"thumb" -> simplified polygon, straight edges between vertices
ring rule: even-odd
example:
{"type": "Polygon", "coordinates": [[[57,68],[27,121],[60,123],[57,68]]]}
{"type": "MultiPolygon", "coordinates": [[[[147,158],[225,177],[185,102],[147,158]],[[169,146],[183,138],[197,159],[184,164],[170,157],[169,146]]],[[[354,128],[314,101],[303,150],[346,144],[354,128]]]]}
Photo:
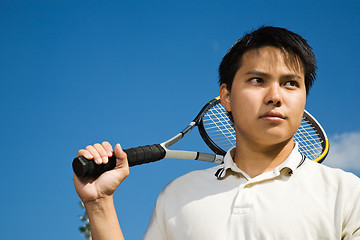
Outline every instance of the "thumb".
{"type": "Polygon", "coordinates": [[[116,168],[127,168],[129,167],[127,158],[127,154],[123,151],[119,143],[117,144],[116,144],[114,148],[114,152],[116,159],[116,168]]]}

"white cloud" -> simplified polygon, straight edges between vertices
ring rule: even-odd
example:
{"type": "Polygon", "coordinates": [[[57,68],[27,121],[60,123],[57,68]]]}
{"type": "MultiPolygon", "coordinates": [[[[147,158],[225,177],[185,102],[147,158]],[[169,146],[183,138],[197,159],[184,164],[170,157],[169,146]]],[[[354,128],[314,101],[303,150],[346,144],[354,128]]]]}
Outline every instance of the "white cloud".
{"type": "Polygon", "coordinates": [[[328,155],[323,164],[333,167],[340,168],[344,170],[350,171],[354,173],[360,173],[360,132],[348,132],[350,133],[345,133],[329,137],[330,145],[330,150],[328,155]]]}

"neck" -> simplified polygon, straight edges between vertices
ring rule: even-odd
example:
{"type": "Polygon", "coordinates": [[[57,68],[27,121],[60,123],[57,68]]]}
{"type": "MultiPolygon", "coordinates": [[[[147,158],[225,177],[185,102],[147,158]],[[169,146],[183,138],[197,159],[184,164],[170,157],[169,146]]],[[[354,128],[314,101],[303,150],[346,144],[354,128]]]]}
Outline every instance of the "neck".
{"type": "Polygon", "coordinates": [[[240,169],[247,173],[251,178],[255,177],[263,173],[274,170],[278,166],[284,162],[294,148],[295,143],[293,141],[293,137],[287,141],[272,145],[265,145],[267,146],[256,144],[247,144],[241,141],[242,140],[237,141],[235,154],[234,161],[240,169]]]}

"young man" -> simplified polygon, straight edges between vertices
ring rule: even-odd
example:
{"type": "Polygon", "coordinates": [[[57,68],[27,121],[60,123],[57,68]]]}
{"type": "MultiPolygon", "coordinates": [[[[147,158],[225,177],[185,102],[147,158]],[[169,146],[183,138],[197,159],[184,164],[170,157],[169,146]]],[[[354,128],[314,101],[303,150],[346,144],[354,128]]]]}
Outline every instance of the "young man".
{"type": "MultiPolygon", "coordinates": [[[[283,28],[263,27],[238,40],[225,56],[220,66],[220,93],[221,103],[233,117],[236,136],[236,148],[231,149],[225,157],[224,164],[209,169],[192,172],[171,182],[160,194],[144,239],[207,239],[360,239],[360,180],[354,175],[307,160],[299,152],[293,137],[301,121],[306,101],[306,97],[315,77],[315,57],[310,47],[303,38],[283,28]]],[[[93,239],[123,239],[117,219],[112,196],[114,191],[127,176],[129,172],[126,155],[117,144],[113,150],[108,141],[81,149],[77,155],[94,160],[97,164],[106,163],[108,157],[114,154],[117,158],[117,168],[103,174],[94,181],[83,181],[74,176],[75,187],[86,208],[90,221],[93,239]]]]}

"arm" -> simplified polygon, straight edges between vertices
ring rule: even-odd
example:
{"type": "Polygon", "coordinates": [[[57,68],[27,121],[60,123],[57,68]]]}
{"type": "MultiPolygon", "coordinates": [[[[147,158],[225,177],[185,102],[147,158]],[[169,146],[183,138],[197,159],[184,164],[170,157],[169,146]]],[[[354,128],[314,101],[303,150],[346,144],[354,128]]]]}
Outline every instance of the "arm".
{"type": "Polygon", "coordinates": [[[97,239],[124,239],[117,217],[112,197],[107,197],[85,204],[86,211],[87,211],[90,222],[91,229],[92,239],[96,240],[97,239]]]}
{"type": "Polygon", "coordinates": [[[116,189],[129,174],[129,170],[126,153],[122,151],[121,147],[118,143],[114,149],[114,153],[112,153],[112,147],[108,142],[104,142],[101,144],[96,144],[92,146],[87,146],[85,149],[78,152],[78,156],[83,156],[88,159],[93,159],[98,164],[106,163],[109,157],[115,154],[117,161],[115,169],[104,173],[98,178],[96,180],[84,179],[79,179],[74,173],[74,182],[75,188],[85,207],[90,221],[92,239],[96,240],[117,239],[124,239],[117,217],[113,201],[113,194],[116,189]]]}

